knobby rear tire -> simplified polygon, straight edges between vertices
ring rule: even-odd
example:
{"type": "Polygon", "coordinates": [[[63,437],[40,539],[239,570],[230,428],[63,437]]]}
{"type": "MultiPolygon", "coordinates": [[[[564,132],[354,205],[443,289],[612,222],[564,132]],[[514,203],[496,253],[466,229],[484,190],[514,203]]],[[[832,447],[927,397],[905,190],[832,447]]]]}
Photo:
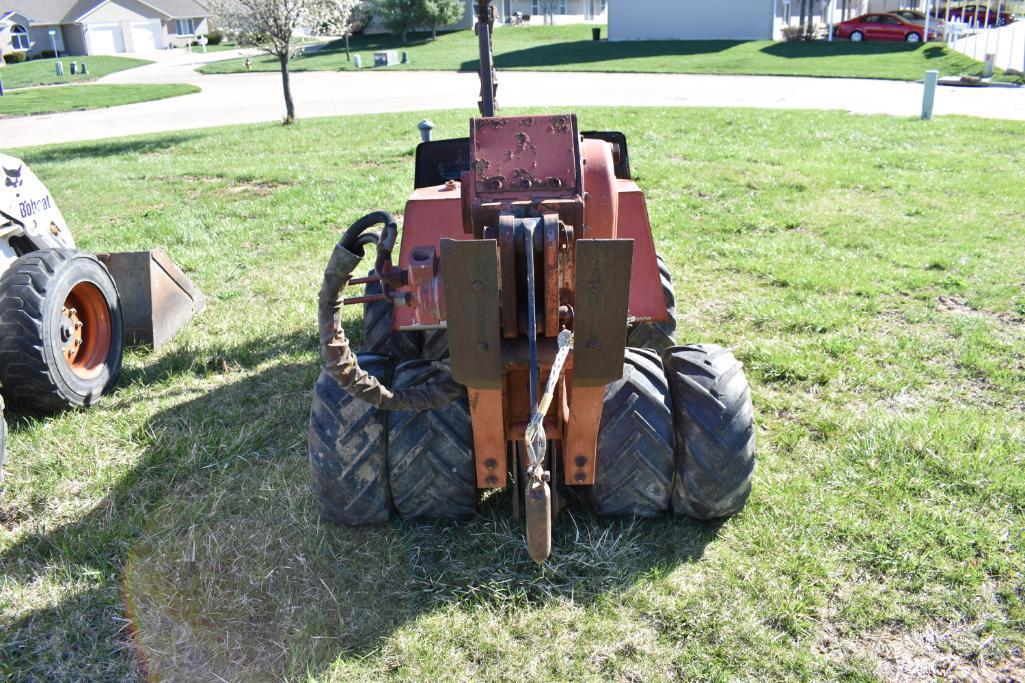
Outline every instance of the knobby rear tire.
{"type": "Polygon", "coordinates": [[[750,494],[755,466],[755,437],[753,408],[750,389],[741,365],[730,350],[714,345],[699,344],[668,349],[663,356],[675,413],[676,452],[676,476],[672,499],[673,511],[698,520],[720,519],[735,514],[743,508],[750,494]]]}
{"type": "MultiPolygon", "coordinates": [[[[364,352],[387,355],[397,364],[419,358],[421,349],[421,335],[417,332],[396,332],[392,330],[394,305],[387,301],[375,301],[364,304],[363,324],[364,340],[363,346],[364,352]]],[[[380,294],[382,290],[379,282],[366,284],[364,291],[367,296],[380,294]]]]}
{"type": "MultiPolygon", "coordinates": [[[[331,522],[353,526],[388,522],[391,510],[386,453],[388,413],[349,395],[334,378],[322,370],[314,388],[308,436],[312,488],[320,514],[331,522]]],[[[381,354],[358,354],[359,366],[383,383],[390,382],[394,367],[390,359],[381,354]]]]}
{"type": "Polygon", "coordinates": [[[588,491],[589,502],[595,513],[602,515],[652,517],[668,511],[673,486],[674,468],[674,441],[672,405],[666,380],[658,354],[651,350],[628,348],[625,356],[623,378],[607,386],[598,441],[595,484],[588,491]]]}
{"type": "Polygon", "coordinates": [[[665,349],[674,345],[677,322],[672,275],[665,261],[661,256],[657,256],[657,263],[660,276],[662,292],[667,312],[667,319],[663,321],[638,323],[628,328],[627,345],[631,347],[652,349],[660,355],[665,349]]]}
{"type": "MultiPolygon", "coordinates": [[[[420,411],[394,411],[389,414],[388,447],[388,465],[391,494],[396,512],[403,518],[431,517],[436,518],[467,519],[474,515],[479,504],[471,422],[468,401],[465,396],[439,409],[420,411]]],[[[437,381],[448,375],[428,361],[414,361],[398,366],[392,387],[399,389],[437,381]]]]}

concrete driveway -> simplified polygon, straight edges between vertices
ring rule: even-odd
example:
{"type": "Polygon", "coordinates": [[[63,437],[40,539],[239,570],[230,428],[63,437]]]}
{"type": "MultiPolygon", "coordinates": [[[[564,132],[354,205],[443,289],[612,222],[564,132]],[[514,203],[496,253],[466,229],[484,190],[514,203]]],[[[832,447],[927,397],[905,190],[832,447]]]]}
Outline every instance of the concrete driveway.
{"type": "MultiPolygon", "coordinates": [[[[920,113],[922,85],[914,83],[876,80],[738,76],[532,72],[500,72],[499,103],[507,107],[574,108],[584,106],[695,106],[800,109],[836,109],[859,113],[916,116],[920,113]]],[[[192,83],[204,89],[199,94],[99,110],[0,120],[0,146],[9,147],[87,140],[136,134],[280,120],[284,111],[279,73],[254,73],[206,76],[193,70],[203,63],[227,57],[232,53],[181,53],[147,66],[113,74],[99,81],[105,83],[192,83]]],[[[305,72],[291,75],[298,118],[386,112],[421,112],[440,109],[475,110],[479,85],[474,73],[390,71],[368,69],[358,72],[305,72]]],[[[1025,88],[942,88],[937,96],[936,113],[1025,120],[1025,88]]]]}

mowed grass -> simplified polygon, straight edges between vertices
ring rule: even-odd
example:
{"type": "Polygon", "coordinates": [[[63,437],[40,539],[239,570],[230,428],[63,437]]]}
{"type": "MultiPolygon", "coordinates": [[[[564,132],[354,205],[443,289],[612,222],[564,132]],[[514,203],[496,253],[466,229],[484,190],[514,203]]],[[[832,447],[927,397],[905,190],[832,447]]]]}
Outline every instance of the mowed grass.
{"type": "Polygon", "coordinates": [[[169,98],[200,92],[200,87],[184,84],[122,85],[91,84],[28,89],[9,92],[0,99],[0,118],[4,117],[63,112],[101,108],[169,98]]]}
{"type": "Polygon", "coordinates": [[[5,89],[11,89],[42,85],[72,83],[92,80],[116,72],[152,63],[151,61],[133,58],[111,56],[93,55],[62,57],[58,60],[52,59],[36,59],[16,64],[10,64],[0,68],[0,78],[3,82],[5,89]],[[83,63],[87,64],[88,72],[85,76],[80,73],[70,75],[70,62],[83,63]],[[56,72],[55,61],[63,62],[64,76],[60,78],[56,72]]]}
{"type": "MultiPolygon", "coordinates": [[[[575,505],[559,521],[552,560],[539,569],[528,558],[506,493],[488,497],[479,518],[465,523],[395,522],[382,528],[343,529],[318,521],[307,482],[306,421],[318,364],[315,302],[324,263],[344,226],[374,208],[400,211],[411,188],[418,112],[227,128],[25,150],[21,154],[54,193],[84,249],[166,248],[208,295],[208,310],[161,353],[131,352],[116,392],[92,410],[45,418],[13,414],[7,474],[0,491],[0,676],[11,679],[318,680],[924,680],[939,676],[1021,679],[1025,674],[1025,439],[1022,388],[1025,377],[1025,198],[1020,187],[1025,124],[966,119],[915,120],[818,112],[687,109],[581,110],[583,127],[626,131],[635,175],[646,193],[658,247],[675,273],[681,340],[730,344],[747,367],[758,416],[759,463],[752,497],[744,513],[719,525],[669,518],[644,521],[599,519],[575,505]]],[[[430,113],[442,137],[466,134],[468,112],[430,113]]],[[[348,328],[358,338],[357,310],[349,310],[348,328]]]]}
{"type": "MultiPolygon", "coordinates": [[[[912,46],[901,43],[800,42],[780,43],[769,41],[592,41],[589,25],[503,28],[495,32],[494,43],[496,65],[499,69],[577,71],[772,75],[920,80],[928,69],[938,69],[941,75],[980,75],[983,64],[940,44],[912,46]]],[[[351,42],[353,53],[361,56],[364,68],[372,67],[374,50],[407,50],[411,63],[387,68],[478,71],[478,45],[472,30],[441,34],[433,41],[428,33],[412,33],[408,46],[389,35],[355,36],[351,42]]],[[[346,59],[343,42],[337,41],[326,48],[291,60],[292,70],[353,70],[353,62],[346,59]]],[[[199,69],[208,74],[245,72],[244,58],[211,63],[199,69]]],[[[276,71],[280,68],[274,57],[252,57],[252,70],[276,71]]]]}

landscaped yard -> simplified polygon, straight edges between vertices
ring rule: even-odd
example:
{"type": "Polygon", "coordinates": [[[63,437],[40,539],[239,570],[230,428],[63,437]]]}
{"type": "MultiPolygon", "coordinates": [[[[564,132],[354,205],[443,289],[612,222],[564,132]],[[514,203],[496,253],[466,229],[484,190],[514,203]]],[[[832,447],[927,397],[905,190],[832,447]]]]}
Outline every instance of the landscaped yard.
{"type": "MultiPolygon", "coordinates": [[[[937,43],[912,47],[901,43],[800,42],[780,43],[769,41],[629,41],[625,42],[591,41],[590,25],[503,28],[495,32],[494,47],[498,69],[534,69],[572,71],[649,72],[851,77],[908,80],[922,79],[926,70],[937,69],[943,75],[979,75],[983,69],[981,63],[937,43]]],[[[373,65],[373,51],[391,49],[408,50],[411,64],[395,67],[423,70],[477,70],[478,46],[472,30],[439,35],[435,42],[426,34],[412,34],[408,47],[388,35],[358,36],[351,41],[354,54],[360,54],[365,68],[373,65]]],[[[354,69],[339,41],[326,49],[292,60],[293,71],[354,69]]],[[[211,63],[201,68],[204,74],[245,72],[244,59],[211,63]]],[[[253,70],[278,71],[277,59],[265,56],[252,59],[253,70]]]]}
{"type": "MultiPolygon", "coordinates": [[[[117,391],[94,409],[48,418],[12,414],[7,475],[0,488],[0,679],[34,680],[255,680],[844,680],[1025,677],[1025,350],[1023,124],[948,117],[929,122],[828,112],[680,109],[582,110],[583,127],[626,131],[635,175],[646,192],[658,246],[676,275],[680,339],[733,345],[752,382],[758,422],[759,464],[752,498],[743,514],[718,526],[671,518],[636,522],[597,519],[575,506],[559,520],[551,562],[539,570],[528,557],[506,493],[488,498],[478,519],[465,523],[395,522],[383,528],[345,529],[318,522],[307,483],[306,420],[318,364],[315,303],[323,266],[344,225],[374,208],[400,211],[411,186],[417,112],[215,129],[25,150],[20,154],[50,187],[84,249],[166,248],[208,295],[208,309],[163,353],[131,352],[117,391]]],[[[430,113],[440,137],[463,135],[470,112],[430,113]]],[[[349,331],[358,339],[357,310],[349,309],[349,331]]]]}
{"type": "Polygon", "coordinates": [[[191,85],[180,84],[124,85],[91,84],[27,89],[8,92],[0,100],[0,117],[17,116],[94,109],[168,98],[199,92],[201,88],[191,85]]]}
{"type": "Polygon", "coordinates": [[[63,62],[65,76],[57,77],[54,59],[37,59],[17,64],[10,64],[0,68],[0,77],[5,89],[21,88],[40,85],[71,83],[97,79],[108,74],[152,63],[146,60],[122,57],[94,55],[81,57],[62,57],[59,61],[63,62]],[[80,72],[71,76],[70,65],[72,61],[87,64],[88,74],[83,76],[80,72]]]}

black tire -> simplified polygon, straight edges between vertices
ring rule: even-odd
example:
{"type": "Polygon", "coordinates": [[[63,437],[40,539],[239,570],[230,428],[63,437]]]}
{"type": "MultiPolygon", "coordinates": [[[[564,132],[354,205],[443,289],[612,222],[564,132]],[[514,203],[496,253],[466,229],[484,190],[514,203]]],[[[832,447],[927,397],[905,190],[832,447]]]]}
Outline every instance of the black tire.
{"type": "MultiPolygon", "coordinates": [[[[119,293],[106,267],[94,255],[67,249],[35,251],[20,257],[0,279],[0,384],[9,400],[22,408],[50,412],[93,404],[114,386],[122,363],[123,345],[123,324],[119,293]],[[74,371],[64,354],[62,335],[69,335],[69,320],[62,311],[72,289],[80,286],[104,311],[103,334],[109,334],[109,350],[88,370],[74,371]]],[[[87,351],[90,337],[80,347],[87,351]]]]}
{"type": "Polygon", "coordinates": [[[676,312],[672,276],[667,265],[661,256],[657,256],[657,261],[664,300],[668,315],[666,321],[641,323],[631,326],[628,331],[627,345],[631,347],[652,349],[660,354],[667,348],[675,345],[675,334],[677,326],[676,312]]]}
{"type": "Polygon", "coordinates": [[[850,40],[853,42],[863,42],[865,39],[863,32],[859,31],[853,31],[850,36],[850,40]]]}
{"type": "Polygon", "coordinates": [[[427,330],[422,333],[422,343],[420,355],[421,359],[430,361],[443,360],[449,358],[449,345],[447,337],[447,330],[441,329],[437,330],[427,330]]]}
{"type": "Polygon", "coordinates": [[[669,510],[674,475],[674,442],[672,406],[667,383],[658,354],[650,350],[628,348],[626,352],[623,377],[606,388],[597,452],[595,484],[588,491],[589,502],[595,513],[603,515],[652,517],[669,510]]]}
{"type": "MultiPolygon", "coordinates": [[[[467,398],[463,397],[440,409],[421,411],[397,411],[389,413],[388,452],[389,479],[395,511],[403,518],[431,517],[438,518],[466,519],[474,515],[479,504],[471,422],[467,398]]],[[[412,361],[397,367],[393,385],[396,389],[422,385],[448,376],[428,361],[412,361]]]]}
{"type": "Polygon", "coordinates": [[[6,454],[7,426],[5,419],[3,410],[4,406],[2,398],[0,401],[0,482],[3,478],[3,467],[5,462],[6,454]]]}
{"type": "Polygon", "coordinates": [[[907,34],[905,40],[909,43],[918,43],[922,42],[922,38],[920,34],[916,32],[911,32],[907,34]]]}
{"type": "MultiPolygon", "coordinates": [[[[327,372],[321,372],[314,388],[308,435],[308,442],[312,487],[320,515],[333,522],[351,526],[388,522],[391,507],[387,476],[387,413],[351,396],[327,372]]],[[[362,368],[386,385],[391,379],[393,364],[385,355],[359,354],[358,361],[362,368]]]]}
{"type": "Polygon", "coordinates": [[[741,365],[730,350],[714,345],[703,344],[670,348],[663,356],[674,406],[676,439],[676,477],[672,500],[674,511],[699,520],[719,519],[733,515],[743,508],[750,494],[755,464],[754,416],[750,389],[741,365]]]}
{"type": "MultiPolygon", "coordinates": [[[[393,304],[386,301],[375,301],[364,304],[363,328],[364,338],[363,348],[365,352],[386,355],[390,357],[396,364],[420,358],[421,336],[419,332],[392,332],[393,304]]],[[[377,282],[365,285],[365,296],[381,294],[381,285],[377,282]]]]}

